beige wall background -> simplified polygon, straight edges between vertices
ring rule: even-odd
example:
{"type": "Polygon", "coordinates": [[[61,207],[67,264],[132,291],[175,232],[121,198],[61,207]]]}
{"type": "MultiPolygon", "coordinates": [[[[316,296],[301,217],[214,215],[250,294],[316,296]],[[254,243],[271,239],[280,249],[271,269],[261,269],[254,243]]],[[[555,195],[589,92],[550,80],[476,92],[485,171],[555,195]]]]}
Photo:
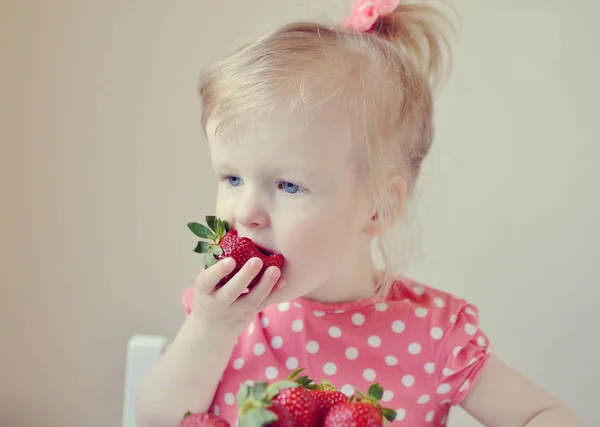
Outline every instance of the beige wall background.
{"type": "MultiPolygon", "coordinates": [[[[184,225],[212,211],[214,191],[199,121],[199,103],[195,92],[199,69],[225,54],[234,41],[285,20],[311,17],[340,19],[348,9],[345,1],[258,0],[254,1],[68,1],[0,0],[0,175],[1,179],[0,426],[106,427],[120,425],[126,341],[134,332],[173,336],[182,319],[178,293],[194,279],[201,259],[191,251],[195,241],[184,225]]],[[[600,173],[598,25],[600,3],[589,0],[504,1],[454,0],[463,22],[454,75],[439,103],[437,144],[426,166],[419,224],[422,246],[412,270],[415,277],[468,298],[480,306],[484,325],[499,355],[569,403],[591,425],[600,425],[597,407],[600,379],[599,335],[600,173]]],[[[476,426],[459,410],[450,425],[476,426]]]]}

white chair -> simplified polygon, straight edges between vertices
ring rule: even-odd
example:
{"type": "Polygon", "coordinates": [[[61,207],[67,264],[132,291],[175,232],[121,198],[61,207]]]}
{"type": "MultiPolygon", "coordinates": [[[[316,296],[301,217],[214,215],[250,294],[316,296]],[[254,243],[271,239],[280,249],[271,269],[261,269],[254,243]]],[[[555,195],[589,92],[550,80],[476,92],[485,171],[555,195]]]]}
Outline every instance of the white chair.
{"type": "Polygon", "coordinates": [[[134,408],[135,400],[139,387],[141,381],[144,376],[154,365],[158,361],[168,342],[166,337],[155,335],[133,335],[128,342],[126,360],[124,391],[122,422],[122,427],[135,427],[135,415],[134,408]]]}

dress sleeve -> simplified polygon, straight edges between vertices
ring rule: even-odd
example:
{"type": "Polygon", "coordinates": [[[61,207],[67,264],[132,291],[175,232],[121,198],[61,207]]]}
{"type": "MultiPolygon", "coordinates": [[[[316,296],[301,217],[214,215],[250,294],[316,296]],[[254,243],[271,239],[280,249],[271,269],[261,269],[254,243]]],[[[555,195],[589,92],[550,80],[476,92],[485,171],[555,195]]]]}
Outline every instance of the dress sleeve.
{"type": "Polygon", "coordinates": [[[491,354],[491,349],[488,338],[479,326],[479,315],[476,307],[460,299],[450,301],[445,314],[446,330],[437,350],[436,375],[436,385],[438,398],[441,403],[451,405],[459,405],[471,390],[486,364],[491,354]]]}

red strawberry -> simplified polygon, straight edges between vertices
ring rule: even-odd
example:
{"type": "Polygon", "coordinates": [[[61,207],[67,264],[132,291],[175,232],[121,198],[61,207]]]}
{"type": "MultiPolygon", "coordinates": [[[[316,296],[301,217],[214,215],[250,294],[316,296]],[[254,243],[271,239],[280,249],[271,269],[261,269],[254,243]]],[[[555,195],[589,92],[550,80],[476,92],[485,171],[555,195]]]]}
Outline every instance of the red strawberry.
{"type": "Polygon", "coordinates": [[[196,413],[187,412],[184,416],[184,418],[181,422],[179,427],[230,427],[229,423],[221,418],[213,414],[207,413],[202,412],[196,413]]]}
{"type": "Polygon", "coordinates": [[[322,425],[323,422],[328,412],[335,406],[339,404],[348,402],[350,398],[340,391],[328,381],[324,380],[320,385],[312,385],[310,388],[312,394],[317,402],[318,408],[318,425],[322,425]]]}
{"type": "Polygon", "coordinates": [[[383,395],[383,390],[377,382],[369,388],[368,396],[364,396],[362,393],[358,392],[351,397],[348,402],[339,404],[333,407],[328,413],[325,418],[323,426],[326,427],[382,427],[384,424],[384,418],[390,421],[395,421],[396,413],[394,410],[387,408],[382,408],[379,402],[383,395]]]}
{"type": "Polygon", "coordinates": [[[207,268],[222,259],[229,257],[233,258],[237,262],[234,271],[220,281],[217,287],[223,286],[229,280],[245,265],[248,260],[254,257],[260,258],[263,262],[263,266],[260,273],[253,279],[249,286],[250,289],[258,283],[265,270],[271,266],[275,266],[281,269],[285,260],[282,254],[272,254],[256,245],[252,240],[246,237],[239,237],[236,229],[231,229],[227,221],[223,221],[214,216],[207,216],[206,219],[208,226],[194,222],[188,223],[188,228],[197,236],[203,239],[209,240],[212,242],[199,241],[194,251],[198,253],[205,254],[204,265],[207,268]]]}
{"type": "Polygon", "coordinates": [[[269,394],[274,402],[277,402],[286,407],[296,427],[313,427],[317,425],[318,413],[318,404],[316,399],[307,388],[313,381],[307,376],[296,378],[296,376],[304,369],[302,368],[291,373],[287,380],[282,381],[272,384],[269,388],[269,394]]]}
{"type": "Polygon", "coordinates": [[[258,382],[251,386],[243,383],[238,392],[237,401],[239,409],[238,413],[239,427],[296,427],[286,407],[277,402],[272,402],[268,395],[268,383],[264,382],[258,382]]]}

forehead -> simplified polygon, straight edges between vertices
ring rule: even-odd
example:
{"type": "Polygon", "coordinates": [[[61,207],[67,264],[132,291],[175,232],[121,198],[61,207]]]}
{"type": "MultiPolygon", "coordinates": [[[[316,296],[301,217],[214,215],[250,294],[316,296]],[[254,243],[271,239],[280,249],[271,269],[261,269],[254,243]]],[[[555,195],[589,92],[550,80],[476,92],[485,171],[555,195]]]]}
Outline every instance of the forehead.
{"type": "Polygon", "coordinates": [[[239,167],[249,167],[253,165],[264,167],[316,169],[327,167],[334,169],[338,167],[347,168],[353,156],[350,147],[350,133],[347,119],[334,111],[323,110],[309,116],[305,113],[285,114],[277,114],[265,119],[249,119],[237,123],[235,131],[226,130],[222,133],[216,134],[217,120],[209,120],[207,124],[207,134],[213,163],[239,167]]]}

